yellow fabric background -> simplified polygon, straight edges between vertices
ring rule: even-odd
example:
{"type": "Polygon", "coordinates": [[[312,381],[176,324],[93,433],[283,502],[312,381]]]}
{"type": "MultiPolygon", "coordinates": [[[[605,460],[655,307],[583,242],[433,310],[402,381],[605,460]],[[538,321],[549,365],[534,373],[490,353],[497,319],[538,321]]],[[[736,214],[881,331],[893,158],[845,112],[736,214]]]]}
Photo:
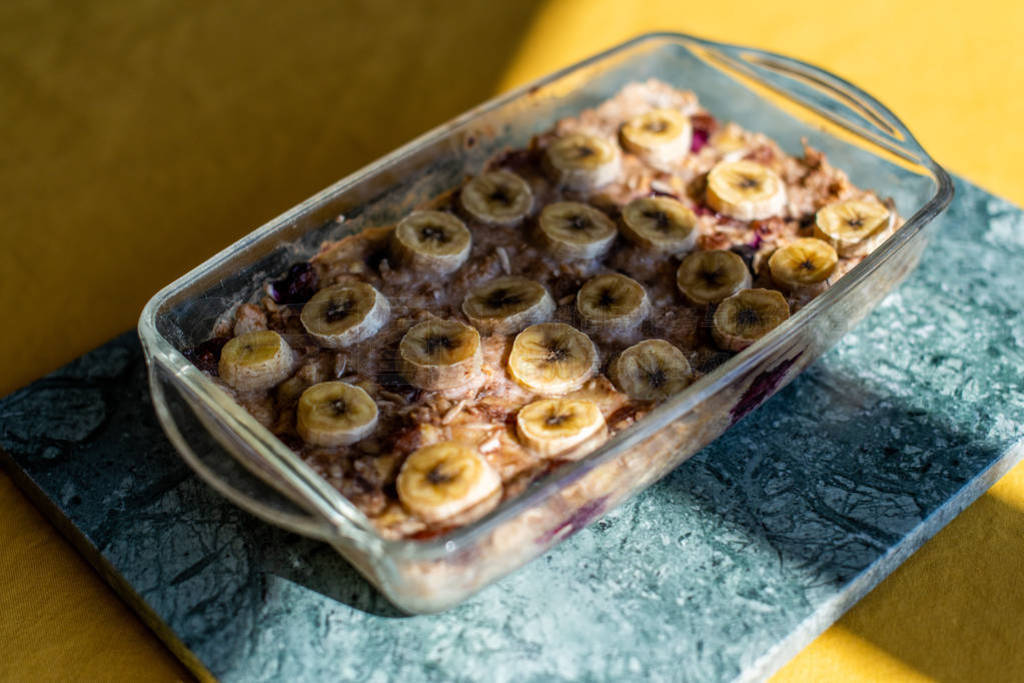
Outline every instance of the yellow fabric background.
{"type": "MultiPolygon", "coordinates": [[[[1023,61],[1017,34],[1024,25],[1024,6],[1012,0],[953,4],[872,0],[836,4],[806,0],[686,2],[402,2],[398,0],[300,3],[129,1],[89,3],[8,0],[0,6],[0,236],[0,303],[8,321],[0,338],[0,394],[5,394],[134,325],[142,304],[156,289],[274,215],[408,139],[490,96],[645,30],[678,30],[780,51],[836,71],[874,94],[900,115],[939,161],[998,193],[1024,204],[1023,61]]],[[[779,681],[830,680],[869,681],[897,677],[948,680],[1015,680],[1024,668],[1024,631],[1018,624],[1024,604],[1024,468],[1018,467],[777,675],[779,681]]],[[[4,477],[0,477],[0,679],[174,680],[188,674],[4,477]]]]}

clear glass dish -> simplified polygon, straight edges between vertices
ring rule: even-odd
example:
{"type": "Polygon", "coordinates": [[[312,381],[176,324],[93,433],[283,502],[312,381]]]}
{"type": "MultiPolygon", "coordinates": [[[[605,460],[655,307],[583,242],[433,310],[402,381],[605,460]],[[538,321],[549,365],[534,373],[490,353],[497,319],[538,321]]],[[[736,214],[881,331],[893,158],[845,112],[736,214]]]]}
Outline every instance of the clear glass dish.
{"type": "Polygon", "coordinates": [[[889,110],[855,86],[808,64],[754,49],[716,43],[680,34],[659,33],[641,36],[488,102],[417,139],[319,193],[245,237],[157,293],[142,311],[138,329],[147,357],[152,397],[159,420],[180,454],[204,480],[235,503],[270,523],[329,543],[396,605],[414,614],[445,609],[539,555],[672,470],[777,391],[836,342],[917,265],[926,242],[925,226],[952,200],[952,181],[889,110]],[[523,145],[561,118],[600,103],[630,82],[652,77],[694,92],[715,116],[770,135],[789,153],[798,153],[801,137],[823,152],[858,185],[892,197],[906,224],[836,284],[757,343],[726,362],[582,460],[553,472],[480,520],[430,540],[387,540],[378,535],[365,516],[183,356],[182,350],[208,338],[216,320],[235,304],[255,298],[263,282],[282,273],[290,263],[311,257],[321,242],[399,218],[419,203],[457,185],[501,148],[523,145]]]}

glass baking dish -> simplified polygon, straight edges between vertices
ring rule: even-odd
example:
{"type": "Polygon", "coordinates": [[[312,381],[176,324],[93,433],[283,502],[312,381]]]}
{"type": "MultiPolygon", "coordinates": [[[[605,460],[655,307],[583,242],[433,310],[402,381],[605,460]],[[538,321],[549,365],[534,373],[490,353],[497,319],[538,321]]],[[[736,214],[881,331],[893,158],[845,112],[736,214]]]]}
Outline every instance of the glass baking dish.
{"type": "Polygon", "coordinates": [[[926,225],[949,204],[953,191],[949,176],[926,153],[900,121],[874,98],[839,78],[805,63],[754,49],[717,43],[679,34],[646,34],[490,101],[415,140],[317,194],[247,236],[155,294],[142,312],[138,330],[146,353],[153,402],[160,422],[182,457],[209,484],[238,505],[266,521],[331,544],[397,606],[413,614],[444,610],[547,550],[679,465],[791,380],[830,347],[916,266],[926,243],[926,225]],[[208,338],[217,319],[240,302],[256,299],[265,280],[279,276],[291,263],[309,258],[323,240],[336,239],[365,227],[391,223],[422,202],[456,186],[503,148],[521,146],[563,117],[600,103],[630,82],[652,77],[698,94],[702,104],[717,117],[769,135],[791,154],[799,152],[801,137],[824,152],[860,186],[891,196],[906,225],[837,283],[764,338],[702,378],[582,460],[554,471],[476,522],[429,540],[385,540],[356,508],[184,357],[182,350],[208,338]]]}

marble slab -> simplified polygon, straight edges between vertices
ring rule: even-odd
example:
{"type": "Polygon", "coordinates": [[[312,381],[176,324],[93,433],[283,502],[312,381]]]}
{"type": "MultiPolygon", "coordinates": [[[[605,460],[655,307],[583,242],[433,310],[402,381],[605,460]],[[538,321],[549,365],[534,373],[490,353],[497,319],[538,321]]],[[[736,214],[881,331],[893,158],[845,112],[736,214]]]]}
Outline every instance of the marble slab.
{"type": "Polygon", "coordinates": [[[939,221],[921,267],[845,340],[770,401],[661,482],[580,532],[550,553],[445,614],[413,617],[401,615],[325,545],[272,528],[229,504],[201,482],[180,461],[152,416],[139,344],[130,332],[0,402],[0,445],[18,482],[193,670],[229,681],[298,680],[727,680],[764,678],[797,652],[1024,455],[1024,337],[1020,269],[1024,259],[1024,212],[960,180],[954,205],[939,221]]]}

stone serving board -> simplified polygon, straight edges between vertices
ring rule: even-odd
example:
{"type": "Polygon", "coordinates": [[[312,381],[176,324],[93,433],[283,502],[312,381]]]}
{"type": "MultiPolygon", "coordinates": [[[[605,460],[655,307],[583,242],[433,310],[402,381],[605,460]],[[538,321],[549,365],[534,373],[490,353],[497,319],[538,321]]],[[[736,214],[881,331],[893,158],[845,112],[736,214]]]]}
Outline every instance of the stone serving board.
{"type": "Polygon", "coordinates": [[[724,680],[765,678],[806,645],[1024,455],[1024,335],[1020,271],[1024,258],[1024,212],[959,179],[956,200],[934,228],[932,240],[919,269],[849,336],[778,395],[672,474],[539,559],[444,615],[407,617],[395,610],[327,546],[268,526],[229,504],[197,479],[178,457],[158,426],[150,405],[141,349],[130,332],[0,401],[0,444],[17,482],[197,674],[230,681],[352,679],[359,680],[724,680]]]}

